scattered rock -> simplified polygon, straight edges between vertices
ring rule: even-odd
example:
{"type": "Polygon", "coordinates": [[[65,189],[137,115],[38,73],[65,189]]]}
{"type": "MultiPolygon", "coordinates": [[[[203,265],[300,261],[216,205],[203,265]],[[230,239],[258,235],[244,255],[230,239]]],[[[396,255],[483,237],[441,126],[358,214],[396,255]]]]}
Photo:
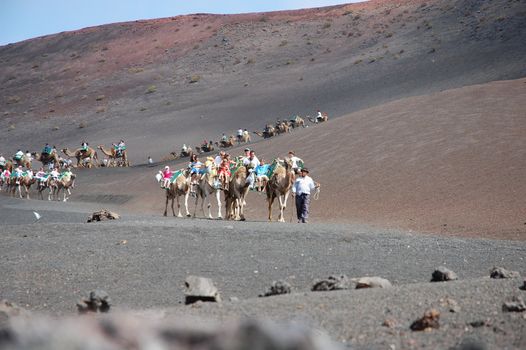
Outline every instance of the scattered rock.
{"type": "Polygon", "coordinates": [[[78,311],[81,314],[92,312],[97,313],[97,312],[104,313],[109,312],[111,305],[111,300],[106,292],[102,290],[96,290],[90,292],[89,297],[81,300],[77,305],[78,311]]]}
{"type": "Polygon", "coordinates": [[[88,223],[98,221],[111,220],[120,219],[120,215],[116,213],[103,209],[101,210],[93,213],[87,220],[88,223]]]}
{"type": "Polygon", "coordinates": [[[379,277],[361,277],[363,278],[352,279],[352,281],[356,283],[356,289],[367,288],[388,288],[392,287],[392,284],[386,279],[379,277]]]}
{"type": "Polygon", "coordinates": [[[321,280],[316,281],[312,287],[310,291],[325,291],[340,290],[349,289],[351,283],[347,276],[343,275],[338,276],[331,275],[327,279],[321,280]]]}
{"type": "Polygon", "coordinates": [[[267,291],[263,294],[258,296],[262,297],[265,297],[284,294],[290,294],[292,289],[291,285],[285,281],[279,280],[277,281],[273,281],[271,285],[267,291]]]}
{"type": "Polygon", "coordinates": [[[448,309],[449,312],[454,312],[452,313],[458,312],[462,309],[461,308],[458,304],[456,300],[449,298],[445,297],[447,298],[441,298],[439,301],[441,306],[442,306],[448,309]]]}
{"type": "Polygon", "coordinates": [[[220,302],[221,300],[220,295],[218,290],[213,283],[211,279],[195,276],[188,276],[185,281],[186,292],[185,293],[185,304],[190,304],[194,303],[198,301],[209,302],[220,302]]]}
{"type": "Polygon", "coordinates": [[[397,324],[396,320],[395,320],[391,318],[386,318],[382,324],[382,326],[390,328],[395,328],[397,324]]]}
{"type": "Polygon", "coordinates": [[[520,275],[517,271],[510,271],[505,269],[501,267],[493,267],[493,268],[490,272],[490,277],[496,279],[517,278],[521,276],[520,275]]]}
{"type": "Polygon", "coordinates": [[[485,320],[477,320],[475,321],[469,322],[469,325],[473,327],[473,328],[477,328],[490,325],[489,321],[485,320]]]}
{"type": "Polygon", "coordinates": [[[440,266],[432,273],[432,277],[431,282],[439,282],[457,280],[458,278],[457,274],[451,270],[445,267],[441,266],[440,266]]]}
{"type": "Polygon", "coordinates": [[[523,282],[523,285],[519,287],[519,289],[524,290],[526,291],[526,278],[523,282]]]}
{"type": "Polygon", "coordinates": [[[518,296],[519,297],[515,296],[511,298],[511,300],[504,302],[503,307],[503,311],[512,312],[521,312],[526,311],[526,305],[522,297],[518,296]]]}
{"type": "Polygon", "coordinates": [[[414,331],[422,331],[435,328],[436,330],[440,327],[439,323],[440,313],[437,309],[430,309],[425,312],[423,317],[415,321],[411,324],[410,329],[414,331]]]}

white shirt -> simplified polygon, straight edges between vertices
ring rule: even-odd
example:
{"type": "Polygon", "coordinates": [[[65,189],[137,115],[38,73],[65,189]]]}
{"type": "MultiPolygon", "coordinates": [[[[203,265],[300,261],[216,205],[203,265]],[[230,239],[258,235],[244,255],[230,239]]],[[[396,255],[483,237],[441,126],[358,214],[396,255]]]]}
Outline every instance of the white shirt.
{"type": "Polygon", "coordinates": [[[243,134],[243,130],[241,129],[240,129],[237,131],[237,135],[240,136],[244,135],[243,134]]]}
{"type": "Polygon", "coordinates": [[[290,159],[290,160],[292,163],[292,169],[297,169],[298,167],[298,162],[303,162],[303,160],[296,156],[292,156],[290,159]]]}
{"type": "Polygon", "coordinates": [[[218,167],[221,164],[222,160],[222,159],[221,155],[217,155],[214,160],[215,163],[218,167]]]}
{"type": "Polygon", "coordinates": [[[304,177],[299,177],[296,179],[292,188],[292,192],[299,194],[297,195],[306,194],[310,194],[311,190],[315,189],[315,185],[313,180],[312,179],[312,178],[307,175],[304,177]]]}
{"type": "Polygon", "coordinates": [[[0,156],[0,165],[5,165],[6,161],[6,159],[2,156],[0,156]]]}
{"type": "Polygon", "coordinates": [[[243,163],[245,166],[249,166],[253,168],[255,168],[260,165],[259,159],[255,156],[254,155],[253,159],[247,158],[249,157],[244,158],[243,163]]]}

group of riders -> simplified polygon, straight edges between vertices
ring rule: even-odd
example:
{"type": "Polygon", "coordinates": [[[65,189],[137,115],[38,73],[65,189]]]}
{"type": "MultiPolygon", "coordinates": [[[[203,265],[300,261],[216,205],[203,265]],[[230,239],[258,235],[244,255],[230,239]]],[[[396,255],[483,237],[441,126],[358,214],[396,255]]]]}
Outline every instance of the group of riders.
{"type": "MultiPolygon", "coordinates": [[[[171,184],[175,182],[180,175],[187,175],[190,179],[190,195],[195,196],[197,186],[204,175],[207,174],[216,179],[212,185],[217,189],[228,190],[230,179],[235,170],[241,166],[245,166],[249,172],[246,181],[250,190],[254,190],[258,192],[264,192],[267,183],[271,177],[277,162],[267,163],[263,158],[259,160],[254,151],[249,148],[245,148],[244,154],[233,159],[231,155],[222,150],[218,153],[216,157],[209,157],[203,162],[198,158],[197,154],[192,154],[190,161],[186,169],[176,171],[172,171],[169,166],[165,166],[164,170],[160,171],[162,179],[161,189],[169,189],[171,184]]],[[[292,170],[297,174],[304,165],[303,160],[296,156],[294,151],[290,151],[288,155],[292,170]]]]}
{"type": "MultiPolygon", "coordinates": [[[[12,158],[10,162],[0,153],[0,186],[6,186],[6,191],[20,185],[24,178],[27,184],[36,183],[39,190],[49,187],[54,182],[71,178],[72,173],[71,170],[72,163],[71,159],[60,157],[56,148],[56,146],[52,146],[46,143],[41,152],[40,156],[40,160],[44,165],[36,172],[32,169],[31,164],[33,160],[33,154],[28,151],[24,152],[19,148],[12,158]]],[[[117,156],[126,150],[125,142],[121,139],[118,143],[112,143],[117,156]]],[[[89,144],[85,141],[81,141],[81,151],[88,152],[89,144]]]]}

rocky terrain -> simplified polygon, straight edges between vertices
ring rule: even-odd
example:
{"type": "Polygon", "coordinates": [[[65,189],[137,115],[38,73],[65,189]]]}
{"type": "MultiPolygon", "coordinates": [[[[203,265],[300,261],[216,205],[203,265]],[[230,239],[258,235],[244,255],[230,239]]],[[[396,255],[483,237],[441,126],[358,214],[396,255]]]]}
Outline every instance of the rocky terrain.
{"type": "MultiPolygon", "coordinates": [[[[251,317],[300,322],[323,332],[343,346],[361,349],[466,348],[472,339],[479,348],[525,348],[524,312],[503,312],[503,304],[513,297],[526,297],[519,287],[523,279],[489,280],[489,269],[500,265],[525,275],[526,229],[526,63],[526,4],[522,1],[470,1],[375,0],[361,3],[294,11],[232,15],[201,14],[106,25],[32,39],[0,47],[0,153],[10,157],[17,149],[40,151],[45,143],[76,149],[84,139],[94,146],[126,139],[132,167],[125,168],[74,169],[78,179],[69,203],[51,203],[33,199],[19,200],[0,194],[1,256],[0,296],[36,314],[75,315],[75,303],[90,291],[103,288],[112,298],[114,310],[165,322],[183,319],[220,323],[251,317]],[[296,115],[313,116],[318,108],[329,113],[329,121],[264,140],[253,134],[250,146],[267,161],[293,150],[310,167],[312,177],[322,185],[319,200],[312,201],[311,225],[295,225],[289,201],[285,224],[268,223],[265,196],[252,191],[247,197],[246,223],[209,220],[191,203],[199,219],[162,218],[165,196],[153,176],[163,165],[184,168],[187,162],[168,157],[185,143],[192,147],[242,128],[261,130],[265,124],[296,115]],[[330,292],[309,292],[314,280],[344,274],[350,278],[379,275],[394,284],[389,289],[349,290],[330,292]],[[184,281],[188,274],[212,278],[223,296],[223,303],[183,306],[184,281]],[[410,331],[410,325],[432,307],[440,313],[440,328],[421,332],[410,331]],[[257,298],[276,279],[292,284],[293,295],[257,298]],[[105,207],[123,216],[114,222],[85,223],[90,214],[105,207]],[[457,273],[459,281],[430,283],[432,272],[441,265],[457,273]],[[145,162],[149,155],[156,161],[150,168],[145,162]],[[451,312],[450,298],[459,308],[451,312]],[[43,216],[37,222],[33,210],[43,216]]],[[[14,338],[27,336],[22,327],[11,330],[14,338]]],[[[227,151],[239,155],[244,144],[227,151]]]]}

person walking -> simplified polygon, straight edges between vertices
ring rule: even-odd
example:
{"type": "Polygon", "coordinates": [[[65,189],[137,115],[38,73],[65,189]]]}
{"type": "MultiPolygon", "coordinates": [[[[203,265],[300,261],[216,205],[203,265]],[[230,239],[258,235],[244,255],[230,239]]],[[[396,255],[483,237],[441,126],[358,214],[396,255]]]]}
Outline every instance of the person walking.
{"type": "Polygon", "coordinates": [[[295,197],[296,211],[297,215],[298,223],[307,223],[309,213],[310,199],[311,191],[320,186],[316,183],[315,183],[309,175],[309,171],[306,167],[300,170],[300,175],[295,181],[292,188],[292,196],[295,197]]]}

